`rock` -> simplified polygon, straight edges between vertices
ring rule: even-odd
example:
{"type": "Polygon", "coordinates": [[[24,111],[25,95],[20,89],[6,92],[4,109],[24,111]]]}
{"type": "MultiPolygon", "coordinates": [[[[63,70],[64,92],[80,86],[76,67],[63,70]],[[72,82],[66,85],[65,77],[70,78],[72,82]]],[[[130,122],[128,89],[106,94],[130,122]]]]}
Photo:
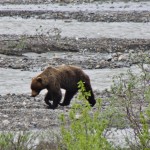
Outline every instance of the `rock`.
{"type": "Polygon", "coordinates": [[[130,55],[132,53],[134,53],[134,50],[129,50],[130,55]]]}
{"type": "Polygon", "coordinates": [[[121,55],[118,57],[118,61],[126,61],[127,60],[127,56],[125,55],[121,55]]]}
{"type": "Polygon", "coordinates": [[[31,122],[30,125],[31,127],[36,128],[37,127],[37,123],[35,122],[31,122]]]}
{"type": "Polygon", "coordinates": [[[8,118],[8,115],[3,115],[3,117],[8,118]]]}
{"type": "Polygon", "coordinates": [[[96,65],[95,69],[99,69],[100,67],[100,65],[96,65]]]}
{"type": "Polygon", "coordinates": [[[118,61],[118,57],[114,57],[112,61],[112,62],[117,61],[118,61]]]}
{"type": "Polygon", "coordinates": [[[78,119],[82,116],[80,114],[76,114],[75,117],[77,119],[78,119]]]}
{"type": "Polygon", "coordinates": [[[113,53],[112,56],[113,57],[117,57],[118,56],[117,53],[113,53]]]}
{"type": "Polygon", "coordinates": [[[111,60],[112,62],[112,57],[113,59],[112,55],[108,55],[106,59],[106,60],[110,62],[111,60]]]}
{"type": "Polygon", "coordinates": [[[98,65],[96,65],[95,69],[104,68],[109,66],[109,62],[104,60],[101,60],[98,65]]]}
{"type": "Polygon", "coordinates": [[[150,64],[146,64],[145,63],[144,68],[146,72],[150,72],[150,64]]]}
{"type": "Polygon", "coordinates": [[[25,107],[26,106],[26,102],[25,101],[22,103],[25,107]]]}
{"type": "Polygon", "coordinates": [[[3,120],[2,123],[5,125],[7,125],[11,122],[8,120],[3,120]]]}
{"type": "Polygon", "coordinates": [[[117,55],[118,57],[124,53],[118,52],[117,51],[117,55]]]}

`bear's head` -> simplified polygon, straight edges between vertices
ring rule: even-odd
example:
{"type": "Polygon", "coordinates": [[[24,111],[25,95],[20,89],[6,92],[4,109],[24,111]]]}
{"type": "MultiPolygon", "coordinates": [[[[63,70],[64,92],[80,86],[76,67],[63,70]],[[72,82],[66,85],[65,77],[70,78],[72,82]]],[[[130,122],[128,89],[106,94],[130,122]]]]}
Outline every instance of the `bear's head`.
{"type": "Polygon", "coordinates": [[[32,91],[31,96],[33,97],[37,96],[40,92],[42,90],[46,87],[45,86],[42,80],[42,77],[38,76],[38,77],[33,78],[31,84],[31,89],[32,91]]]}

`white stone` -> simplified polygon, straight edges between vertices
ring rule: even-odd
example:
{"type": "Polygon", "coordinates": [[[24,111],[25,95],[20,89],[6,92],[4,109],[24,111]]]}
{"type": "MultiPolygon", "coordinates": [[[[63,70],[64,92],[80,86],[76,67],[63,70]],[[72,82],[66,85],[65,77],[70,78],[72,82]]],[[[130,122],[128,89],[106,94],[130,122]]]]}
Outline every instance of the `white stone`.
{"type": "Polygon", "coordinates": [[[7,125],[11,122],[8,120],[3,120],[2,123],[5,125],[7,125]]]}

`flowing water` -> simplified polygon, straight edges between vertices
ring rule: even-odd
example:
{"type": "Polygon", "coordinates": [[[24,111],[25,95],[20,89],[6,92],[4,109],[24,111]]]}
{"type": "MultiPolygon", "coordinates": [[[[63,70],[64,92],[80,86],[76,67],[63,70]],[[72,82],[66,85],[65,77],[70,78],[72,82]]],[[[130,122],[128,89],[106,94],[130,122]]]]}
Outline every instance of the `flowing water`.
{"type": "Polygon", "coordinates": [[[51,32],[54,28],[58,28],[61,32],[60,35],[63,37],[68,37],[85,38],[83,37],[92,38],[100,38],[104,37],[109,38],[118,38],[125,39],[123,38],[132,39],[149,39],[150,37],[150,23],[143,23],[123,22],[114,22],[110,23],[102,22],[79,22],[75,20],[73,20],[70,22],[66,22],[63,20],[48,20],[34,19],[32,18],[28,19],[24,19],[16,17],[17,18],[7,17],[3,17],[1,18],[0,19],[0,32],[1,34],[14,35],[23,35],[25,34],[30,35],[43,34],[47,34],[47,32],[50,32],[50,35],[56,35],[53,31],[51,34],[51,32]]]}
{"type": "MultiPolygon", "coordinates": [[[[0,68],[0,84],[1,82],[0,91],[0,95],[2,95],[10,93],[22,94],[23,93],[30,93],[30,85],[32,77],[33,77],[40,73],[41,72],[33,72],[17,70],[12,69],[8,69],[0,68]]],[[[112,83],[112,80],[113,76],[119,75],[121,73],[127,73],[125,72],[129,69],[127,68],[121,68],[117,69],[103,69],[85,70],[85,72],[90,76],[91,80],[91,83],[94,90],[99,89],[97,90],[103,91],[101,90],[109,89],[112,83]]],[[[139,71],[136,67],[132,67],[132,70],[137,73],[139,71]]]]}
{"type": "Polygon", "coordinates": [[[62,11],[60,12],[66,11],[73,12],[84,11],[88,12],[88,11],[92,12],[103,11],[136,11],[134,10],[143,11],[149,11],[150,9],[150,2],[140,2],[136,3],[134,2],[130,2],[126,3],[122,2],[108,3],[109,2],[104,3],[100,3],[99,2],[95,3],[91,3],[73,4],[62,5],[64,4],[40,4],[34,5],[36,4],[20,5],[8,5],[10,4],[4,5],[0,5],[0,10],[6,11],[7,10],[17,10],[38,11],[43,11],[41,10],[48,11],[62,11]]]}

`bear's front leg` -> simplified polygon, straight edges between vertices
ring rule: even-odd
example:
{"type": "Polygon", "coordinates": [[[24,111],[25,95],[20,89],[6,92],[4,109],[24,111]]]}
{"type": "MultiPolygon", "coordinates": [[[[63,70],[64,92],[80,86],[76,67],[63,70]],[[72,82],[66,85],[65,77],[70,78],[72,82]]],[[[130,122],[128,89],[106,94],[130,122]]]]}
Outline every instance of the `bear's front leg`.
{"type": "Polygon", "coordinates": [[[62,96],[61,90],[57,90],[59,91],[55,91],[51,92],[54,94],[52,94],[53,100],[53,104],[50,104],[49,107],[50,109],[54,109],[57,108],[59,103],[60,103],[62,96]]]}
{"type": "Polygon", "coordinates": [[[48,101],[52,100],[52,94],[49,92],[47,92],[47,93],[44,100],[47,105],[50,106],[51,106],[51,103],[48,101]]]}

